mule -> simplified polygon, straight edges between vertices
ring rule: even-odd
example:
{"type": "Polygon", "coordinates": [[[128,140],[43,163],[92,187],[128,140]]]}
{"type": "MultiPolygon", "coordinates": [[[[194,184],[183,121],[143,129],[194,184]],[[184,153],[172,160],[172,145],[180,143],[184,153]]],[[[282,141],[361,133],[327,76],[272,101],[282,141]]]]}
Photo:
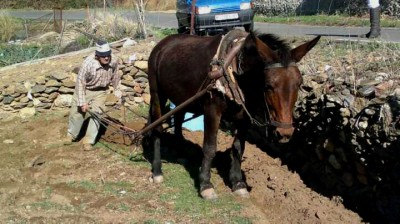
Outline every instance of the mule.
{"type": "MultiPolygon", "coordinates": [[[[212,161],[216,154],[217,144],[217,134],[222,118],[231,119],[235,127],[232,149],[232,160],[229,175],[230,187],[235,194],[245,197],[249,195],[241,170],[241,161],[245,148],[246,132],[252,124],[258,122],[253,117],[257,110],[262,110],[265,114],[266,119],[259,122],[274,128],[279,142],[287,142],[293,134],[293,111],[299,88],[302,82],[302,76],[296,64],[316,45],[320,38],[319,36],[293,49],[284,41],[273,35],[269,34],[246,33],[242,31],[235,31],[237,35],[233,35],[228,41],[222,34],[210,37],[203,37],[179,34],[169,36],[159,42],[151,52],[148,62],[148,76],[150,88],[151,99],[148,123],[153,122],[166,113],[166,104],[168,100],[177,105],[181,104],[211,83],[213,88],[207,89],[207,93],[203,95],[174,115],[175,127],[175,134],[182,137],[182,123],[185,112],[191,112],[195,114],[204,114],[204,122],[203,157],[199,174],[200,194],[204,199],[216,199],[217,195],[210,180],[210,170],[212,161]],[[229,75],[232,80],[222,90],[218,86],[218,80],[229,75]],[[236,89],[229,94],[224,91],[232,87],[236,89]],[[236,101],[237,96],[242,99],[236,101]],[[220,59],[218,55],[224,55],[220,59]]],[[[150,147],[155,151],[152,163],[152,181],[156,183],[162,182],[163,178],[160,149],[160,135],[163,130],[160,124],[150,132],[150,147]]]]}

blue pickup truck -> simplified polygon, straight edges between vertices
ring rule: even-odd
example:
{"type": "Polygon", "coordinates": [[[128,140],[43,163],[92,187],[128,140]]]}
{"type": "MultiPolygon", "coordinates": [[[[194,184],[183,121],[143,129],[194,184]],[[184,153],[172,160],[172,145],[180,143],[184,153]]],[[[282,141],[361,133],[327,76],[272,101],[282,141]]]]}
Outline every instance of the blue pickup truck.
{"type": "MultiPolygon", "coordinates": [[[[228,30],[234,27],[243,27],[248,32],[253,29],[253,21],[254,15],[253,4],[251,0],[196,0],[195,4],[194,27],[195,33],[199,34],[203,32],[228,30]]],[[[178,22],[178,33],[188,33],[191,26],[192,0],[177,0],[177,7],[176,14],[178,22]]]]}

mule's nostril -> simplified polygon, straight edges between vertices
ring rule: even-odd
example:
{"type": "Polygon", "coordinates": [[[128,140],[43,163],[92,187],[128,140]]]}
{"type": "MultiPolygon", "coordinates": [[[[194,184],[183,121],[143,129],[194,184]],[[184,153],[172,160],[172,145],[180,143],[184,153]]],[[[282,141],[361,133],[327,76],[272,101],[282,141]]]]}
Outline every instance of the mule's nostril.
{"type": "Polygon", "coordinates": [[[277,141],[280,143],[288,143],[290,141],[290,137],[283,137],[279,140],[277,141]]]}
{"type": "Polygon", "coordinates": [[[294,128],[277,128],[276,133],[277,131],[278,141],[280,143],[285,143],[289,142],[293,134],[294,130],[294,128]]]}
{"type": "Polygon", "coordinates": [[[285,137],[289,138],[293,135],[294,129],[295,128],[277,128],[277,131],[281,137],[285,137]]]}

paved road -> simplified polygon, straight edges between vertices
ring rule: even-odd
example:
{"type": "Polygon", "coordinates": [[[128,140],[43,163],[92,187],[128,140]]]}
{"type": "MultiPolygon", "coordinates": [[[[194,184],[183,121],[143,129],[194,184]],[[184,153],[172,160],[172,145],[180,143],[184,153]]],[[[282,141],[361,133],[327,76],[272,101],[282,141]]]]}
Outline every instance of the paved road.
{"type": "MultiPolygon", "coordinates": [[[[359,38],[358,36],[369,31],[369,27],[349,27],[319,26],[297,25],[278,24],[266,23],[255,23],[255,29],[264,33],[273,33],[284,37],[293,36],[318,35],[322,35],[328,38],[339,40],[369,41],[371,41],[365,38],[359,38]]],[[[146,19],[148,23],[154,26],[164,28],[177,28],[177,21],[174,13],[147,12],[146,19]]],[[[28,19],[35,19],[39,18],[48,19],[51,14],[52,16],[52,11],[17,10],[9,12],[11,15],[16,17],[28,19]]],[[[380,41],[395,42],[400,43],[400,29],[396,28],[382,28],[381,34],[381,38],[376,39],[380,41]]],[[[67,10],[63,12],[63,19],[72,20],[83,20],[86,16],[86,10],[67,10]]],[[[132,20],[136,20],[133,10],[119,10],[118,14],[132,20]]],[[[98,9],[98,11],[102,11],[102,9],[98,9]]]]}

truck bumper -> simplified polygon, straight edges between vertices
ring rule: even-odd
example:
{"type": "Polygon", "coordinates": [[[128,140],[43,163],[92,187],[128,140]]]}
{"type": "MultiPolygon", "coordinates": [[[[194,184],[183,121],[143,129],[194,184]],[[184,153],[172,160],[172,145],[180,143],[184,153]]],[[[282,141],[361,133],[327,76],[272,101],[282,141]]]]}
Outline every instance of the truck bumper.
{"type": "MultiPolygon", "coordinates": [[[[232,27],[239,27],[250,24],[253,22],[254,15],[254,11],[251,9],[247,10],[244,10],[232,12],[218,13],[214,13],[198,15],[195,16],[195,26],[194,26],[196,30],[205,30],[222,29],[232,27]],[[229,19],[216,19],[216,16],[223,17],[226,15],[233,14],[238,13],[238,18],[229,19]]],[[[181,25],[190,28],[190,14],[177,13],[177,19],[181,25]]]]}

